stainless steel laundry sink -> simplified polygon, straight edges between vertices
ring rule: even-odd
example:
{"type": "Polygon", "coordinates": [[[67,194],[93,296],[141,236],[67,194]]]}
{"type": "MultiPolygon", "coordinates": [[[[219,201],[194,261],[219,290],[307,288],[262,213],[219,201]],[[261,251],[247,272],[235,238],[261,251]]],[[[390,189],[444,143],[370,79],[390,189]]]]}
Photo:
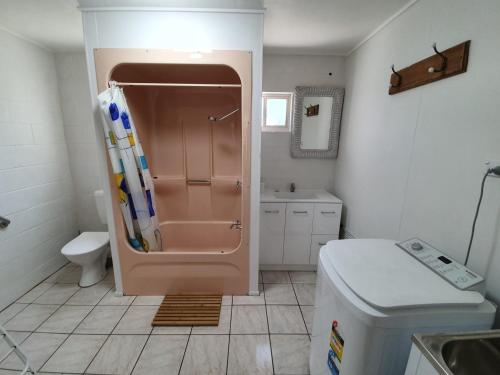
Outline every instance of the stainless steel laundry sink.
{"type": "Polygon", "coordinates": [[[443,375],[496,375],[500,374],[500,330],[486,331],[456,334],[416,335],[412,338],[414,342],[438,372],[443,375]]]}

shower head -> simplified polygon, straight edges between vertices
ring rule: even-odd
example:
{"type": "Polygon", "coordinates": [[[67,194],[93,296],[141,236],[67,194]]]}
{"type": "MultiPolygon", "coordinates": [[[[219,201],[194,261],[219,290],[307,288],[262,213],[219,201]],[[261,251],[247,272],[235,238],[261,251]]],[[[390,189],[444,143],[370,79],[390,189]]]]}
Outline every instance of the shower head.
{"type": "Polygon", "coordinates": [[[208,119],[209,121],[214,122],[222,121],[223,120],[230,116],[239,111],[239,108],[236,108],[236,109],[227,114],[222,116],[218,118],[214,116],[209,116],[208,119]]]}

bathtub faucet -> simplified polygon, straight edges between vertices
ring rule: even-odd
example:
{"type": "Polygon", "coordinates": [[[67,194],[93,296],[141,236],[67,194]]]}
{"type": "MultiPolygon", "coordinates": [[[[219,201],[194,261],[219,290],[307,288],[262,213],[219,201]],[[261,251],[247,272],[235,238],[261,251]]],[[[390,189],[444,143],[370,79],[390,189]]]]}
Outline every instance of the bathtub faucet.
{"type": "Polygon", "coordinates": [[[239,219],[236,220],[231,224],[230,229],[237,229],[241,230],[242,228],[242,227],[241,223],[239,219]]]}

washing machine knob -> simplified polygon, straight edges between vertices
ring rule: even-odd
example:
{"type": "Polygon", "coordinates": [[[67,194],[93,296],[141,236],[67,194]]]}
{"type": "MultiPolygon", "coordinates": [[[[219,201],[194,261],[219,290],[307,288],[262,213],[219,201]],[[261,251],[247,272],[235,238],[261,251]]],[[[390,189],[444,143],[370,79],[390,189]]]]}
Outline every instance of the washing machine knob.
{"type": "Polygon", "coordinates": [[[417,242],[413,242],[411,245],[412,250],[418,251],[423,249],[423,247],[421,243],[417,242]]]}

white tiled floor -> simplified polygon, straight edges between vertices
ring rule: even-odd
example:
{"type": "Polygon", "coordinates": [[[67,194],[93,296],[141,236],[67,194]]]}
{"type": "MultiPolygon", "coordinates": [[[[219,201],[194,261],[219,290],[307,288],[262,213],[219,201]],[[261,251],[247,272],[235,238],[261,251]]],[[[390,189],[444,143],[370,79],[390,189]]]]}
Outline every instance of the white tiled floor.
{"type": "MultiPolygon", "coordinates": [[[[28,292],[15,303],[0,312],[0,321],[21,344],[41,374],[52,374],[153,375],[232,374],[237,375],[252,374],[308,374],[308,361],[316,274],[312,272],[263,271],[259,276],[261,294],[257,296],[224,296],[219,327],[151,327],[151,321],[163,296],[115,297],[113,289],[112,271],[102,283],[88,288],[78,288],[80,271],[76,266],[68,265],[28,292]]],[[[12,355],[0,363],[0,375],[17,374],[22,364],[12,355]]],[[[6,349],[0,342],[0,358],[6,349]]]]}

